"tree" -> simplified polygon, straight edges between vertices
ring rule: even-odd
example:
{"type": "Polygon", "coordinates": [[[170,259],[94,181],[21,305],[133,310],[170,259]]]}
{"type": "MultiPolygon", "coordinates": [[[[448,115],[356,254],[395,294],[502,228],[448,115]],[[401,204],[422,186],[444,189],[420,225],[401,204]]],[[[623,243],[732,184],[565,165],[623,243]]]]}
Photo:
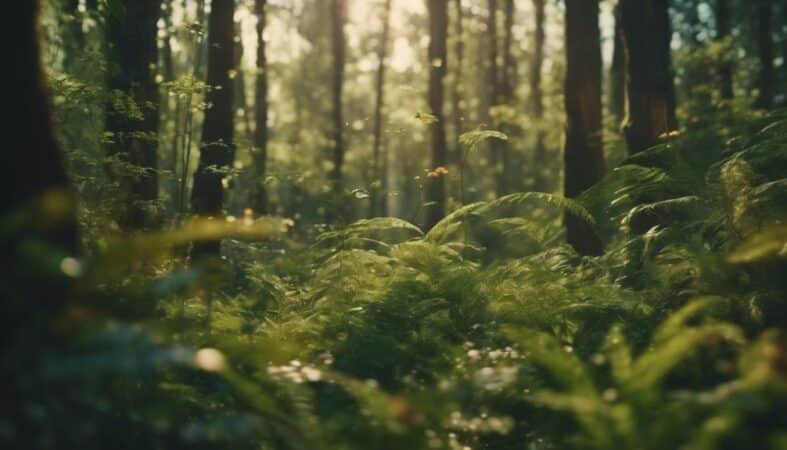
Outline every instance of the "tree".
{"type": "MultiPolygon", "coordinates": [[[[716,39],[722,42],[730,38],[730,9],[729,0],[716,0],[715,18],[716,28],[716,39]]],[[[722,98],[727,99],[733,98],[733,69],[730,61],[725,60],[721,62],[719,69],[720,89],[722,98]]]]}
{"type": "MultiPolygon", "coordinates": [[[[428,101],[431,113],[437,121],[431,125],[431,169],[445,166],[447,153],[444,115],[443,111],[444,93],[444,87],[443,83],[447,69],[447,0],[427,0],[429,23],[429,34],[430,38],[428,49],[429,71],[428,101]]],[[[429,177],[427,185],[427,201],[430,203],[425,212],[425,229],[430,229],[446,215],[446,197],[445,180],[443,175],[438,173],[433,177],[429,177]]]]}
{"type": "Polygon", "coordinates": [[[509,103],[513,100],[515,87],[516,69],[517,67],[514,60],[514,51],[513,53],[514,40],[513,33],[516,9],[514,0],[505,0],[504,11],[504,28],[503,59],[502,73],[500,94],[504,103],[509,103]]]}
{"type": "Polygon", "coordinates": [[[757,38],[759,62],[758,91],[758,96],[755,105],[760,108],[769,109],[773,107],[774,63],[773,16],[773,0],[757,0],[757,38]]]}
{"type": "Polygon", "coordinates": [[[345,29],[347,0],[331,0],[330,7],[333,65],[331,90],[332,96],[333,152],[332,158],[333,166],[330,176],[334,194],[339,195],[342,191],[342,173],[344,161],[344,147],[343,98],[344,76],[346,61],[346,40],[345,29]]]}
{"type": "MultiPolygon", "coordinates": [[[[223,215],[223,180],[234,156],[234,140],[233,83],[230,76],[234,61],[234,0],[213,0],[209,22],[208,35],[207,81],[208,89],[206,96],[209,107],[205,114],[202,132],[202,143],[199,163],[194,175],[194,181],[192,195],[192,211],[199,216],[215,218],[223,215]]],[[[192,252],[196,255],[218,255],[220,251],[220,241],[197,244],[192,252]]]]}
{"type": "Polygon", "coordinates": [[[266,43],[264,37],[264,33],[266,25],[266,12],[267,0],[255,0],[255,11],[257,15],[257,65],[256,86],[255,109],[256,124],[254,138],[255,191],[253,202],[254,208],[261,213],[267,213],[269,208],[267,192],[265,184],[267,169],[268,123],[268,81],[266,43]]]}
{"type": "Polygon", "coordinates": [[[157,220],[152,212],[152,203],[158,199],[158,159],[159,91],[154,71],[158,61],[157,23],[160,16],[160,0],[125,0],[122,8],[113,9],[107,16],[105,28],[109,63],[108,87],[111,91],[111,97],[107,108],[106,129],[112,136],[112,141],[108,146],[107,152],[119,162],[111,172],[111,176],[119,183],[126,198],[126,208],[119,220],[125,228],[138,229],[153,226],[157,220]]]}
{"type": "Polygon", "coordinates": [[[626,55],[621,16],[620,13],[620,3],[617,3],[614,10],[614,15],[615,23],[613,56],[610,71],[610,112],[616,120],[618,125],[622,123],[625,113],[626,91],[626,55]]]}
{"type": "MultiPolygon", "coordinates": [[[[53,130],[47,90],[41,63],[42,54],[37,31],[38,1],[8,2],[5,11],[12,18],[3,30],[2,51],[14,63],[8,65],[5,74],[12,88],[7,90],[3,106],[12,120],[13,132],[6,135],[7,150],[0,153],[0,161],[7,171],[0,180],[0,190],[4,198],[0,205],[0,219],[4,225],[0,236],[0,264],[4,269],[0,321],[3,337],[0,349],[5,350],[7,343],[20,342],[8,336],[19,330],[35,335],[41,331],[36,320],[53,317],[65,296],[66,282],[43,269],[52,265],[59,267],[63,258],[76,256],[79,252],[79,238],[77,230],[76,199],[66,175],[63,158],[53,130]],[[31,268],[33,262],[40,264],[31,268]]],[[[11,398],[4,395],[4,402],[11,398]]]]}
{"type": "Polygon", "coordinates": [[[629,154],[635,154],[659,143],[662,135],[677,128],[677,120],[675,110],[675,94],[670,52],[671,30],[668,11],[668,0],[620,0],[620,10],[622,21],[624,39],[626,44],[627,112],[624,128],[629,154]]]}
{"type": "MultiPolygon", "coordinates": [[[[601,39],[599,24],[599,0],[566,0],[566,22],[565,26],[566,56],[565,105],[567,119],[567,124],[564,157],[564,190],[566,197],[575,198],[602,178],[605,171],[602,140],[602,99],[601,74],[602,70],[601,39]]],[[[568,242],[582,255],[598,255],[603,253],[602,243],[591,227],[584,221],[573,215],[567,214],[565,220],[568,242]]]]}
{"type": "Polygon", "coordinates": [[[373,179],[375,183],[380,183],[380,187],[373,187],[371,190],[370,201],[370,213],[371,217],[383,215],[385,211],[384,199],[380,194],[381,187],[385,191],[385,187],[382,182],[385,178],[381,158],[386,158],[382,153],[382,132],[383,112],[385,97],[385,74],[387,51],[389,41],[390,27],[390,20],[392,0],[385,0],[383,14],[383,30],[378,49],[378,67],[375,86],[376,94],[373,130],[374,135],[373,148],[373,179]]]}
{"type": "Polygon", "coordinates": [[[462,104],[464,92],[462,87],[465,49],[464,34],[464,14],[462,0],[454,0],[455,14],[454,30],[455,38],[454,59],[455,57],[454,72],[454,77],[452,87],[452,105],[454,132],[454,148],[452,161],[461,164],[461,154],[462,150],[459,140],[464,130],[463,123],[464,117],[464,109],[462,104]]]}
{"type": "Polygon", "coordinates": [[[545,33],[545,0],[533,0],[534,12],[534,47],[530,70],[530,97],[533,118],[536,125],[534,154],[533,161],[535,166],[534,171],[534,190],[547,190],[547,184],[543,173],[546,162],[545,133],[543,129],[544,107],[542,83],[542,74],[544,59],[545,33]]]}

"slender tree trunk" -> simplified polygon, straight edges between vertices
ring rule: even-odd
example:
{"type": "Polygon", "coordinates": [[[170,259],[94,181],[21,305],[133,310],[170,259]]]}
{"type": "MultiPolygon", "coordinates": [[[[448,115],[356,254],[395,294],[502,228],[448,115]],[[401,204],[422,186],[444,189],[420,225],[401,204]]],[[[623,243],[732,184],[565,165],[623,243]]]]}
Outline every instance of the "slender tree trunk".
{"type": "MultiPolygon", "coordinates": [[[[447,68],[447,30],[448,26],[447,13],[447,0],[427,0],[429,20],[429,28],[430,38],[428,50],[428,57],[430,62],[428,99],[431,112],[438,121],[432,125],[431,132],[432,169],[446,165],[447,148],[443,108],[444,98],[444,80],[447,68]]],[[[425,210],[425,229],[430,229],[446,215],[446,193],[444,176],[439,175],[427,180],[427,200],[432,204],[425,210]]]]}
{"type": "Polygon", "coordinates": [[[501,82],[501,90],[500,94],[504,103],[510,103],[513,99],[514,95],[516,72],[516,65],[514,60],[513,47],[514,42],[513,35],[514,23],[516,10],[514,0],[505,0],[504,11],[505,20],[504,25],[505,30],[503,47],[503,70],[501,82]]]}
{"type": "Polygon", "coordinates": [[[614,10],[615,26],[613,55],[610,72],[610,111],[619,126],[622,122],[625,116],[626,94],[626,63],[625,42],[623,34],[622,20],[620,12],[620,4],[617,3],[614,10]]]}
{"type": "MultiPolygon", "coordinates": [[[[159,151],[163,167],[167,174],[166,186],[162,190],[167,192],[170,199],[168,209],[174,214],[178,208],[178,180],[177,173],[178,149],[181,115],[181,101],[174,97],[174,106],[167,89],[163,88],[160,95],[162,113],[159,151]],[[169,136],[169,123],[173,125],[169,136]],[[163,145],[166,136],[168,143],[163,145]]],[[[171,41],[174,34],[172,22],[172,0],[163,0],[162,19],[164,26],[164,31],[160,45],[161,53],[160,58],[163,76],[165,81],[170,83],[176,80],[175,64],[171,41]]]]}
{"type": "Polygon", "coordinates": [[[532,113],[536,125],[534,154],[533,159],[534,166],[532,171],[534,178],[534,189],[538,191],[547,190],[547,183],[544,175],[546,160],[545,134],[543,121],[544,115],[542,80],[542,74],[544,58],[545,34],[545,0],[533,0],[534,12],[534,48],[530,71],[530,89],[532,113]]]}
{"type": "Polygon", "coordinates": [[[487,27],[486,32],[489,40],[488,57],[488,84],[487,88],[489,93],[490,105],[494,106],[498,104],[500,95],[500,79],[498,69],[498,34],[497,17],[498,7],[497,0],[488,0],[488,8],[487,27]]]}
{"type": "Polygon", "coordinates": [[[110,64],[108,85],[115,95],[127,96],[139,109],[139,115],[132,114],[124,107],[117,108],[117,98],[108,105],[105,128],[113,135],[113,143],[108,146],[108,153],[135,168],[130,174],[127,167],[112,171],[111,175],[118,180],[126,197],[126,209],[119,219],[125,228],[138,229],[153,226],[156,222],[155,214],[151,213],[151,203],[158,199],[158,168],[159,92],[153,69],[158,62],[157,35],[158,31],[157,22],[160,16],[160,0],[126,0],[122,12],[107,15],[105,28],[110,64]]]}
{"type": "Polygon", "coordinates": [[[331,0],[330,7],[332,38],[333,68],[332,79],[332,94],[333,108],[332,112],[333,132],[333,153],[332,158],[333,166],[330,176],[333,186],[334,195],[340,195],[343,189],[342,175],[345,152],[344,143],[343,98],[344,76],[346,61],[346,37],[345,32],[346,10],[346,0],[331,0]]]}
{"type": "Polygon", "coordinates": [[[658,144],[662,135],[677,128],[677,121],[675,111],[675,95],[670,52],[671,33],[668,11],[668,0],[620,0],[621,13],[627,60],[627,116],[624,128],[629,153],[634,154],[658,144]]]}
{"type": "Polygon", "coordinates": [[[755,106],[765,109],[773,108],[774,62],[773,13],[773,0],[757,0],[757,37],[760,67],[758,83],[759,91],[755,106]]]}
{"type": "MultiPolygon", "coordinates": [[[[513,104],[514,98],[514,82],[516,66],[514,62],[513,47],[513,32],[515,9],[514,0],[504,0],[504,16],[503,61],[498,90],[498,102],[509,106],[513,104]]],[[[492,143],[497,149],[500,160],[500,167],[497,182],[497,192],[500,197],[511,193],[511,187],[517,167],[511,159],[511,148],[509,142],[495,139],[492,143]]],[[[498,128],[505,133],[509,133],[508,124],[500,121],[498,128]]]]}
{"type": "Polygon", "coordinates": [[[463,120],[464,122],[463,99],[463,91],[462,84],[464,72],[463,70],[465,49],[464,36],[464,14],[462,0],[454,0],[455,12],[455,46],[454,51],[455,55],[454,74],[452,89],[452,105],[454,132],[454,151],[450,161],[458,164],[462,164],[462,149],[460,143],[460,137],[464,131],[463,120]]]}
{"type": "MultiPolygon", "coordinates": [[[[566,197],[575,198],[602,178],[605,171],[602,141],[602,64],[599,19],[599,0],[566,0],[566,71],[565,102],[567,125],[564,158],[565,169],[564,188],[566,197]]],[[[582,255],[598,255],[603,253],[602,243],[591,227],[585,222],[567,213],[565,220],[568,242],[582,255]]]]}
{"type": "Polygon", "coordinates": [[[385,155],[382,154],[382,133],[383,113],[385,98],[385,73],[387,52],[390,30],[390,17],[392,0],[385,0],[383,15],[383,30],[378,50],[378,68],[376,80],[376,97],[374,117],[373,166],[373,174],[372,178],[375,185],[371,188],[370,203],[370,217],[379,216],[384,214],[384,206],[382,202],[381,187],[384,193],[384,187],[382,181],[384,177],[383,168],[381,162],[385,155]]]}
{"type": "MultiPolygon", "coordinates": [[[[223,181],[226,171],[231,165],[234,155],[234,142],[233,83],[229,75],[233,67],[234,12],[235,0],[213,0],[209,22],[208,39],[207,83],[209,87],[206,98],[211,107],[205,112],[203,127],[201,151],[199,163],[194,175],[194,182],[192,196],[192,211],[199,216],[216,218],[223,215],[223,181]]],[[[193,255],[218,255],[220,251],[220,241],[195,245],[193,255]]]]}
{"type": "MultiPolygon", "coordinates": [[[[716,40],[723,41],[729,39],[730,35],[730,9],[729,0],[716,0],[716,9],[715,13],[716,29],[716,40]]],[[[725,99],[733,99],[733,70],[731,62],[726,59],[720,64],[719,71],[721,97],[725,99]]]]}
{"type": "MultiPolygon", "coordinates": [[[[487,117],[489,117],[489,125],[492,129],[500,127],[492,113],[492,108],[499,105],[501,98],[501,89],[498,59],[498,28],[497,19],[498,5],[497,0],[487,0],[487,22],[486,32],[488,39],[488,45],[487,54],[488,58],[487,67],[487,87],[489,102],[489,111],[487,111],[487,117]]],[[[502,141],[492,139],[489,143],[489,160],[492,167],[492,173],[495,181],[496,193],[499,196],[503,195],[502,156],[503,150],[502,141]]]]}
{"type": "Polygon", "coordinates": [[[265,182],[267,174],[268,117],[268,83],[266,43],[264,35],[267,19],[266,12],[267,0],[256,0],[255,9],[258,18],[257,27],[257,65],[255,111],[256,122],[254,138],[255,190],[254,208],[261,213],[269,213],[268,197],[265,182]]]}
{"type": "Polygon", "coordinates": [[[246,88],[245,74],[243,68],[244,47],[242,39],[242,32],[241,23],[237,22],[235,26],[234,62],[235,102],[236,108],[241,111],[243,118],[243,130],[246,137],[251,141],[253,138],[252,132],[253,128],[251,122],[251,115],[249,109],[246,88]]]}

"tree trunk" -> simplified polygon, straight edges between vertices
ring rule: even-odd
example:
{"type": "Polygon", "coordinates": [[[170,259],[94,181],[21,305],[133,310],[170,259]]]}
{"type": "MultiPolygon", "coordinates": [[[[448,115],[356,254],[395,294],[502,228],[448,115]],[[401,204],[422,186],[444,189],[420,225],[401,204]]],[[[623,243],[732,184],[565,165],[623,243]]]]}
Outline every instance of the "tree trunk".
{"type": "Polygon", "coordinates": [[[254,140],[255,187],[256,191],[253,202],[255,209],[261,213],[269,213],[268,197],[265,182],[267,174],[268,117],[268,82],[266,45],[264,34],[267,19],[266,12],[267,0],[256,0],[255,9],[258,18],[257,27],[257,65],[255,111],[256,122],[254,140]]]}
{"type": "Polygon", "coordinates": [[[658,144],[662,135],[677,128],[677,121],[675,111],[675,95],[670,50],[671,33],[668,11],[668,0],[620,0],[620,4],[624,38],[626,44],[627,70],[627,116],[624,128],[629,154],[635,154],[658,144]]]}
{"type": "Polygon", "coordinates": [[[497,0],[488,0],[487,35],[489,40],[488,57],[488,80],[487,78],[489,97],[491,106],[497,105],[499,101],[500,91],[500,79],[498,71],[498,43],[497,10],[498,12],[497,0]]]}
{"type": "Polygon", "coordinates": [[[370,216],[372,217],[384,215],[384,206],[381,194],[381,189],[384,193],[385,187],[382,182],[384,178],[384,174],[382,170],[381,158],[386,158],[382,153],[382,130],[385,87],[385,72],[387,52],[390,30],[390,17],[392,0],[385,0],[383,15],[383,30],[378,50],[378,68],[376,82],[376,98],[374,116],[373,166],[373,174],[372,179],[374,184],[371,190],[370,201],[370,216]]]}
{"type": "Polygon", "coordinates": [[[464,55],[465,51],[464,34],[464,14],[462,0],[454,0],[455,12],[455,18],[456,18],[454,31],[455,35],[455,52],[454,76],[452,90],[452,105],[454,132],[454,149],[451,163],[462,164],[462,149],[459,141],[464,129],[463,123],[464,119],[464,113],[462,104],[463,98],[463,88],[462,90],[464,55]]]}
{"type": "MultiPolygon", "coordinates": [[[[575,198],[602,178],[605,171],[602,141],[602,88],[601,82],[602,64],[599,19],[599,0],[566,0],[566,65],[565,106],[567,118],[567,125],[564,155],[565,172],[564,181],[564,191],[567,198],[575,198]]],[[[568,242],[582,255],[598,255],[603,253],[602,243],[591,227],[585,222],[573,215],[567,214],[565,220],[568,242]]]]}
{"type": "Polygon", "coordinates": [[[513,99],[515,87],[516,69],[516,65],[514,61],[513,46],[514,42],[513,37],[513,32],[516,9],[514,0],[505,0],[504,13],[505,19],[504,26],[505,33],[503,47],[503,69],[500,94],[504,103],[510,103],[513,99]]]}
{"type": "Polygon", "coordinates": [[[533,159],[534,166],[532,171],[534,178],[534,190],[541,191],[547,190],[547,184],[544,174],[544,167],[546,163],[545,133],[543,127],[544,109],[542,83],[542,74],[544,58],[545,34],[545,0],[533,0],[534,12],[534,46],[530,74],[530,90],[533,118],[536,125],[534,154],[533,159]]]}
{"type": "Polygon", "coordinates": [[[253,139],[252,131],[251,116],[248,105],[248,100],[246,92],[246,87],[245,74],[243,68],[244,47],[242,39],[242,31],[241,22],[236,22],[235,27],[234,58],[234,77],[235,88],[234,92],[235,98],[235,105],[234,112],[240,111],[243,118],[243,131],[246,138],[250,141],[253,139]]]}
{"type": "Polygon", "coordinates": [[[333,107],[332,112],[333,134],[333,153],[332,157],[333,167],[330,174],[334,195],[341,195],[343,190],[342,175],[345,154],[344,137],[343,107],[342,102],[343,98],[344,76],[346,61],[346,38],[345,31],[346,9],[346,0],[331,0],[330,7],[332,38],[333,70],[332,75],[332,95],[333,107]]]}
{"type": "MultiPolygon", "coordinates": [[[[235,0],[213,0],[209,22],[208,37],[207,82],[209,88],[205,100],[211,105],[205,114],[202,132],[202,143],[199,163],[194,175],[194,182],[192,196],[192,211],[199,216],[217,218],[223,215],[223,181],[226,171],[231,165],[234,155],[234,142],[233,83],[229,75],[233,67],[234,13],[235,0]]],[[[195,245],[193,255],[219,256],[220,251],[220,241],[195,245]]]]}
{"type": "MultiPolygon", "coordinates": [[[[511,106],[514,99],[514,79],[516,66],[514,62],[513,47],[513,32],[515,9],[514,0],[504,0],[504,19],[503,57],[502,72],[500,76],[498,94],[498,103],[511,106]]],[[[500,161],[500,167],[497,180],[497,191],[499,197],[511,193],[511,188],[517,168],[511,158],[510,142],[494,139],[491,144],[496,146],[500,161]]],[[[510,132],[508,124],[500,121],[497,128],[506,133],[510,132]]]]}
{"type": "Polygon", "coordinates": [[[615,24],[613,56],[610,73],[610,112],[615,119],[618,127],[622,123],[625,114],[626,96],[626,64],[625,43],[623,34],[622,19],[620,12],[620,3],[615,6],[614,12],[615,24]]]}
{"type": "MultiPolygon", "coordinates": [[[[429,79],[428,100],[431,111],[438,121],[431,126],[431,150],[432,154],[431,165],[432,170],[445,165],[447,153],[444,115],[443,111],[444,93],[443,83],[447,68],[447,0],[427,0],[429,20],[429,28],[430,38],[428,50],[429,66],[429,79]]],[[[440,173],[436,176],[427,179],[427,201],[431,203],[425,211],[425,229],[430,229],[446,215],[446,201],[445,178],[440,173]]]]}
{"type": "Polygon", "coordinates": [[[5,12],[10,19],[3,31],[2,52],[13,64],[8,65],[5,71],[9,85],[2,104],[12,121],[13,132],[6,133],[6,150],[0,153],[0,161],[6,170],[0,181],[0,191],[4,198],[0,205],[0,217],[3,223],[3,231],[0,235],[0,264],[4,268],[2,309],[0,315],[4,349],[7,342],[16,342],[5,338],[19,327],[32,332],[38,331],[30,320],[41,320],[37,313],[50,317],[54,310],[52,306],[62,305],[66,286],[54,277],[23,261],[45,261],[58,264],[63,257],[78,255],[79,243],[77,231],[76,200],[66,176],[63,159],[53,131],[47,90],[45,86],[37,28],[38,1],[12,1],[5,5],[5,12]],[[35,243],[43,243],[46,247],[37,247],[35,243]]]}
{"type": "MultiPolygon", "coordinates": [[[[717,32],[716,39],[720,41],[727,40],[730,36],[730,9],[729,0],[716,0],[716,4],[715,19],[717,32]]],[[[733,99],[733,69],[730,61],[725,59],[721,64],[719,68],[720,87],[721,97],[725,99],[733,99]]]]}
{"type": "Polygon", "coordinates": [[[151,203],[158,199],[158,168],[157,143],[159,127],[159,92],[153,68],[158,64],[157,23],[160,16],[160,0],[126,0],[122,12],[107,15],[105,29],[110,64],[108,86],[114,92],[107,109],[106,128],[113,136],[113,141],[108,147],[108,154],[131,166],[131,174],[128,168],[112,169],[111,174],[120,184],[125,198],[126,208],[120,216],[121,225],[130,229],[139,229],[153,226],[156,222],[155,214],[151,213],[151,203]],[[138,114],[128,110],[123,99],[116,96],[124,96],[138,107],[138,114]]]}
{"type": "Polygon", "coordinates": [[[774,50],[773,27],[773,0],[757,0],[757,37],[760,68],[758,82],[759,93],[755,105],[760,108],[769,109],[773,107],[774,64],[774,50]]]}
{"type": "MultiPolygon", "coordinates": [[[[488,45],[487,54],[488,58],[487,67],[487,86],[489,102],[489,110],[486,115],[489,119],[489,127],[493,129],[499,128],[499,124],[496,120],[492,113],[492,108],[499,105],[501,98],[501,89],[498,59],[498,30],[497,19],[498,5],[497,0],[488,0],[487,3],[488,10],[486,31],[488,39],[488,45]]],[[[495,183],[496,195],[503,196],[503,178],[502,174],[503,158],[503,142],[495,139],[489,141],[489,159],[495,183]]]]}

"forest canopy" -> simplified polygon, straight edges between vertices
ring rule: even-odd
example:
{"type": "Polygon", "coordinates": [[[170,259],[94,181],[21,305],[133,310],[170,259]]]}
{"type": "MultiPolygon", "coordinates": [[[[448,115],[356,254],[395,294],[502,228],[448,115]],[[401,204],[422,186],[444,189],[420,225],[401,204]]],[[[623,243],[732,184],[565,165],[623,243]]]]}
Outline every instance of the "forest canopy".
{"type": "Polygon", "coordinates": [[[0,376],[0,447],[18,449],[194,449],[696,450],[787,449],[787,155],[787,3],[775,0],[27,0],[8,2],[3,44],[8,60],[7,128],[0,216],[0,376]]]}

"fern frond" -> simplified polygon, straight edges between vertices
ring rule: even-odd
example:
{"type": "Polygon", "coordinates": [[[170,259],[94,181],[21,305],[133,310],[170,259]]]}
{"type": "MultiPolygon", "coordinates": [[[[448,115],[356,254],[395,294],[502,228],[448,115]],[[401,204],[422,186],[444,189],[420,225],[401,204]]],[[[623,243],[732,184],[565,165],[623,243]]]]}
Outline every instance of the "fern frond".
{"type": "Polygon", "coordinates": [[[582,204],[575,200],[552,194],[540,192],[526,192],[507,195],[490,202],[480,208],[479,214],[490,214],[497,210],[501,210],[522,204],[532,200],[546,204],[573,215],[592,225],[595,224],[595,219],[582,204]]]}

